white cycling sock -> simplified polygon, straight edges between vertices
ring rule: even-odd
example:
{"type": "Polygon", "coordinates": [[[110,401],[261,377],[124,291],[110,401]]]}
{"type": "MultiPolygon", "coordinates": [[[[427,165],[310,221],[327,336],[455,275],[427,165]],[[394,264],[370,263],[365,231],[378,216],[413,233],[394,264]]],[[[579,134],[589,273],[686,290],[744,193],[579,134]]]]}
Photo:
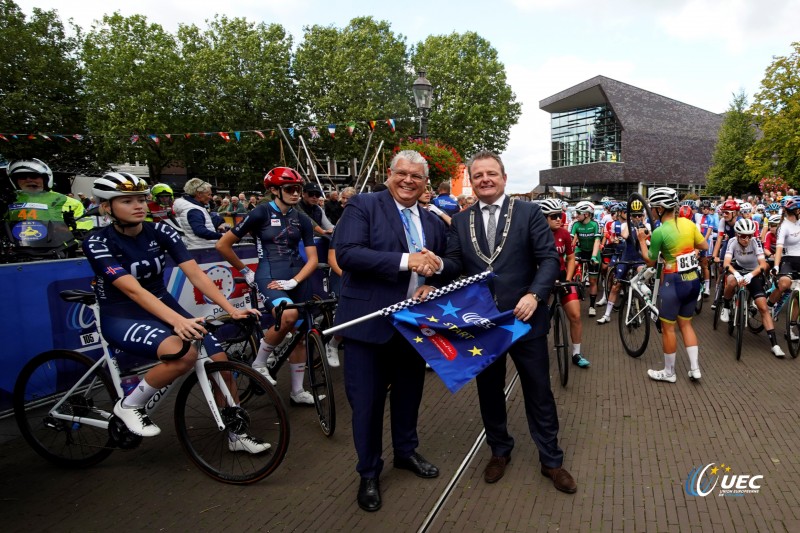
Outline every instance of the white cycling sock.
{"type": "Polygon", "coordinates": [[[704,289],[708,290],[710,287],[710,280],[706,279],[705,281],[704,279],[704,289]]]}
{"type": "Polygon", "coordinates": [[[606,308],[605,315],[606,317],[610,317],[613,307],[615,303],[609,300],[606,308]]]}
{"type": "Polygon", "coordinates": [[[686,348],[688,356],[690,363],[690,370],[699,370],[699,359],[698,346],[687,346],[686,348]]]}
{"type": "Polygon", "coordinates": [[[336,335],[335,335],[329,340],[328,345],[334,348],[338,348],[343,338],[336,335]]]}
{"type": "Polygon", "coordinates": [[[672,375],[675,373],[675,369],[676,353],[666,354],[665,352],[664,356],[665,364],[665,371],[667,375],[672,375]]]}
{"type": "Polygon", "coordinates": [[[139,408],[144,406],[147,402],[159,389],[156,388],[148,384],[145,379],[142,379],[136,387],[122,402],[122,406],[126,408],[139,408]]]}
{"type": "Polygon", "coordinates": [[[290,363],[291,377],[291,386],[292,394],[298,394],[304,391],[303,382],[305,371],[306,363],[290,363]]]}
{"type": "Polygon", "coordinates": [[[265,339],[261,338],[259,349],[253,364],[255,366],[266,366],[267,360],[274,350],[275,346],[267,343],[265,339]]]}
{"type": "Polygon", "coordinates": [[[577,355],[581,353],[581,343],[577,343],[573,344],[573,355],[577,355]]]}

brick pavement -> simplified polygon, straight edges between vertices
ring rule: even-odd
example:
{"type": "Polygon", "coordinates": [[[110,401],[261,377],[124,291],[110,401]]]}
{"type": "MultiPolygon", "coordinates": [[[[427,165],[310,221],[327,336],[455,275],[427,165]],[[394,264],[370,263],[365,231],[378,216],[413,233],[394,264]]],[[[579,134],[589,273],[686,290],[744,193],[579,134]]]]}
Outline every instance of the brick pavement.
{"type": "MultiPolygon", "coordinates": [[[[482,470],[490,452],[482,445],[429,527],[429,531],[721,531],[800,531],[800,495],[800,427],[795,402],[800,360],[773,358],[765,335],[746,334],[743,360],[735,362],[732,337],[712,329],[708,306],[695,321],[701,343],[702,382],[694,384],[686,378],[687,358],[679,349],[677,384],[650,382],[645,370],[661,366],[660,339],[654,335],[644,356],[633,360],[621,351],[616,321],[600,327],[586,316],[584,342],[592,367],[585,371],[573,366],[566,390],[554,381],[567,467],[580,484],[576,495],[560,494],[538,471],[536,450],[528,435],[520,389],[516,385],[509,397],[509,423],[517,443],[506,477],[492,486],[482,482],[482,470]],[[761,492],[740,497],[689,497],[682,488],[690,469],[713,462],[731,465],[732,473],[764,475],[761,492]]],[[[0,479],[4,480],[0,505],[6,531],[96,531],[122,527],[126,529],[309,531],[416,531],[436,503],[482,429],[473,382],[453,397],[433,375],[429,375],[420,418],[421,453],[441,468],[442,477],[427,481],[391,467],[391,449],[386,449],[382,486],[385,504],[379,513],[362,513],[354,503],[357,481],[346,399],[338,382],[338,426],[334,437],[327,440],[315,426],[312,411],[291,408],[292,440],[287,458],[275,474],[250,488],[229,486],[210,481],[187,461],[173,435],[169,413],[157,415],[166,434],[133,451],[115,453],[102,464],[78,472],[51,467],[28,449],[9,419],[0,422],[0,479]]]]}

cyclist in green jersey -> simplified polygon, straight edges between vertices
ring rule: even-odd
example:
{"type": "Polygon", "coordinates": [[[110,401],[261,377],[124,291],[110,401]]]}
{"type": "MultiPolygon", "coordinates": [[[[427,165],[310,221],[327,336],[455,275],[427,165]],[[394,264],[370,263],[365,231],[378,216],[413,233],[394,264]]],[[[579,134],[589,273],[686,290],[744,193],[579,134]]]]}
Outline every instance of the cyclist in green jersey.
{"type": "Polygon", "coordinates": [[[699,227],[690,220],[676,216],[675,211],[678,204],[678,196],[675,190],[666,187],[652,189],[649,198],[652,214],[662,222],[653,232],[649,249],[645,232],[640,232],[638,236],[642,255],[648,266],[654,266],[660,254],[664,259],[663,278],[660,291],[661,304],[659,308],[665,364],[664,370],[648,370],[649,377],[657,381],[676,382],[675,365],[677,347],[676,320],[682,336],[690,363],[689,378],[693,381],[699,380],[701,376],[698,359],[698,340],[691,321],[695,311],[695,304],[702,286],[698,269],[699,262],[696,250],[708,250],[708,243],[700,232],[699,227]]]}
{"type": "Polygon", "coordinates": [[[576,219],[572,226],[570,233],[573,237],[573,244],[575,248],[576,259],[589,261],[590,301],[588,315],[596,316],[595,304],[597,293],[597,284],[600,267],[600,244],[602,236],[599,225],[594,219],[594,205],[588,201],[581,201],[576,206],[576,219]]]}

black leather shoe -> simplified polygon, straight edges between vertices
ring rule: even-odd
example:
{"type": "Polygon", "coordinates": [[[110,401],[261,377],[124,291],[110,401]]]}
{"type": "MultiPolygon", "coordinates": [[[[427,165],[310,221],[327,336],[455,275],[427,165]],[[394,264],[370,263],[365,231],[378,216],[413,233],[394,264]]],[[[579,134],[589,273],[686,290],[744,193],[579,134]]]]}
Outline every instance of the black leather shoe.
{"type": "Polygon", "coordinates": [[[415,452],[413,455],[407,458],[395,458],[393,463],[395,468],[409,470],[418,476],[424,478],[434,478],[438,476],[439,472],[438,468],[430,463],[419,454],[415,452]]]}
{"type": "Polygon", "coordinates": [[[370,512],[374,512],[380,509],[382,504],[379,481],[377,478],[361,478],[360,486],[358,492],[357,501],[360,508],[365,511],[370,512]]]}

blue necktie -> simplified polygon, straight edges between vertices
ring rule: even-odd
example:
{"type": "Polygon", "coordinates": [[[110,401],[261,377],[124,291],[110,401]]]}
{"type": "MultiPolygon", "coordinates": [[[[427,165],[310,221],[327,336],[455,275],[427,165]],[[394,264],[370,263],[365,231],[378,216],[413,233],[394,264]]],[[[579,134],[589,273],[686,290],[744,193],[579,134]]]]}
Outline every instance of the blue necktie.
{"type": "Polygon", "coordinates": [[[406,231],[406,235],[409,247],[411,253],[422,251],[422,243],[412,216],[412,212],[410,208],[405,208],[402,212],[406,222],[404,225],[406,231]]]}

